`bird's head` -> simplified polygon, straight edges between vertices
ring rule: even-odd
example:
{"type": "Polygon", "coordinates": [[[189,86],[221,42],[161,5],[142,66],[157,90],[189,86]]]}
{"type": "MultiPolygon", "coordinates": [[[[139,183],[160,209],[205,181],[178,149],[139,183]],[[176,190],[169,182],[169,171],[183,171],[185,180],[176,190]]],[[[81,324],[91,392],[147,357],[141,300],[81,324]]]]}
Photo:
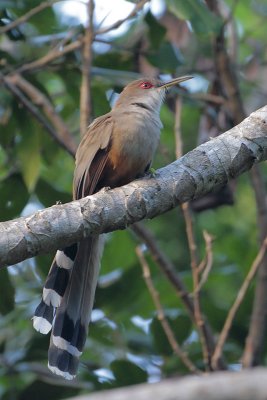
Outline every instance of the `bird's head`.
{"type": "Polygon", "coordinates": [[[144,78],[136,80],[130,83],[124,88],[119,97],[115,105],[116,108],[138,103],[138,104],[142,104],[148,108],[155,111],[160,109],[163,100],[164,100],[167,89],[173,86],[190,79],[194,77],[191,76],[184,76],[176,78],[166,82],[163,82],[157,79],[153,78],[144,78]]]}

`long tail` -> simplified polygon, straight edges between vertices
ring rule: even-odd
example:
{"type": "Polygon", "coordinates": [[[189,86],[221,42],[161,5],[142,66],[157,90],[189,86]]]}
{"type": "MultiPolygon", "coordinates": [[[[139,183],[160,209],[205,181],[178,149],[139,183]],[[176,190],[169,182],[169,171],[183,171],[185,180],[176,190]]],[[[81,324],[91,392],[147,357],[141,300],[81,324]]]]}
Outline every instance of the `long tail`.
{"type": "MultiPolygon", "coordinates": [[[[67,269],[69,274],[65,290],[62,290],[64,285],[61,285],[61,293],[59,294],[56,287],[45,287],[42,301],[36,310],[34,321],[35,328],[43,333],[47,333],[50,329],[47,329],[52,326],[52,330],[48,355],[48,365],[52,372],[62,376],[66,379],[73,379],[76,375],[80,356],[83,350],[87,336],[91,313],[93,307],[95,291],[99,272],[100,262],[104,242],[103,235],[85,239],[79,242],[77,252],[71,269],[67,269]],[[45,289],[54,291],[56,293],[46,292],[45,289]],[[57,307],[55,312],[53,314],[53,307],[57,307]]],[[[50,283],[53,281],[52,275],[58,276],[53,271],[53,265],[52,263],[50,283]]],[[[54,279],[55,283],[59,279],[54,279]]]]}

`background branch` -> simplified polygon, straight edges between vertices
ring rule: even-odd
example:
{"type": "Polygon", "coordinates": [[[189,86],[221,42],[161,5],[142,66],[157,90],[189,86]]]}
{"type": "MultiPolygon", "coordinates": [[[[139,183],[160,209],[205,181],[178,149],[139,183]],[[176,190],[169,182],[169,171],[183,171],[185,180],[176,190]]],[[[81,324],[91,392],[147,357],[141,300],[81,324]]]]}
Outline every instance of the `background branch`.
{"type": "Polygon", "coordinates": [[[167,338],[170,345],[173,351],[181,360],[188,369],[190,371],[194,373],[200,374],[201,373],[192,362],[187,355],[182,349],[176,339],[173,331],[165,315],[163,307],[161,304],[159,294],[155,288],[152,280],[149,266],[144,256],[141,246],[137,246],[136,253],[140,262],[143,272],[143,276],[152,299],[156,309],[157,317],[162,326],[167,338]]]}
{"type": "Polygon", "coordinates": [[[249,286],[257,271],[259,267],[266,252],[267,243],[267,239],[265,239],[260,249],[258,254],[253,263],[244,281],[228,314],[226,319],[222,330],[219,336],[215,350],[212,359],[212,364],[214,369],[218,369],[218,360],[221,356],[223,349],[224,345],[234,320],[236,314],[240,306],[243,301],[249,286]]]}
{"type": "MultiPolygon", "coordinates": [[[[203,329],[204,323],[204,319],[202,314],[199,296],[200,292],[196,289],[199,288],[198,253],[192,217],[189,204],[188,202],[183,202],[181,206],[186,228],[186,232],[189,250],[190,254],[191,266],[193,282],[193,291],[194,295],[193,299],[195,320],[196,324],[199,334],[202,348],[203,356],[204,363],[207,369],[212,368],[210,363],[213,346],[209,346],[210,341],[207,340],[205,333],[203,329]]],[[[175,138],[176,158],[180,158],[183,153],[183,148],[181,128],[181,116],[182,102],[181,98],[177,96],[175,103],[175,138]]]]}
{"type": "Polygon", "coordinates": [[[83,42],[82,55],[82,76],[80,98],[80,135],[83,136],[86,132],[90,121],[92,110],[91,87],[91,74],[92,52],[92,44],[94,35],[93,30],[93,22],[94,0],[88,0],[87,6],[86,6],[88,18],[87,26],[85,29],[85,33],[83,42]]]}
{"type": "Polygon", "coordinates": [[[48,0],[50,1],[46,1],[42,2],[37,6],[33,8],[23,15],[15,20],[9,23],[4,26],[0,27],[0,35],[5,33],[15,28],[21,24],[26,22],[33,16],[39,13],[45,9],[50,7],[54,4],[63,0],[48,0]]]}
{"type": "MultiPolygon", "coordinates": [[[[182,302],[192,321],[196,325],[195,315],[194,310],[194,304],[190,295],[182,279],[178,274],[175,269],[175,267],[165,254],[159,247],[155,237],[153,236],[152,232],[141,223],[132,224],[131,229],[146,246],[150,253],[153,260],[158,266],[170,283],[174,289],[178,297],[182,302]]],[[[208,322],[204,318],[201,328],[204,336],[210,350],[212,355],[215,347],[215,343],[213,334],[208,322]]],[[[226,368],[222,360],[219,361],[221,368],[226,368]]]]}
{"type": "Polygon", "coordinates": [[[110,27],[102,28],[101,28],[95,31],[95,36],[104,34],[118,28],[124,23],[129,20],[135,17],[138,12],[143,8],[145,4],[149,2],[151,0],[139,0],[136,4],[134,8],[129,14],[127,17],[117,21],[109,26],[110,27]]]}
{"type": "MultiPolygon", "coordinates": [[[[259,365],[261,356],[264,345],[267,328],[267,280],[265,279],[267,272],[267,254],[265,254],[260,265],[255,293],[254,302],[250,325],[249,332],[243,357],[244,366],[259,365]]],[[[237,76],[236,71],[227,52],[224,32],[225,28],[225,24],[223,24],[219,33],[214,41],[214,54],[215,66],[222,91],[227,100],[224,106],[232,119],[233,125],[237,124],[244,119],[246,115],[239,87],[239,80],[237,76]]],[[[267,235],[267,216],[266,191],[264,186],[261,172],[258,166],[254,166],[251,171],[250,176],[255,196],[259,231],[259,241],[261,245],[267,235]]],[[[212,11],[218,16],[224,19],[221,13],[220,4],[217,0],[207,0],[207,3],[212,11]]]]}

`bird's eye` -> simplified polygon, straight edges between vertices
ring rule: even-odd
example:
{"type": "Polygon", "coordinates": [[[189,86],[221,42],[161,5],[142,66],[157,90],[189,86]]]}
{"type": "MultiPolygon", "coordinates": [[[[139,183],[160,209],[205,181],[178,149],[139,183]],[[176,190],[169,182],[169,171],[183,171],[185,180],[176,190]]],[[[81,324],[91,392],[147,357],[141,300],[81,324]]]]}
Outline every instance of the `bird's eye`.
{"type": "Polygon", "coordinates": [[[154,86],[153,85],[153,84],[147,81],[143,82],[140,84],[140,86],[143,90],[144,89],[149,89],[154,86]]]}

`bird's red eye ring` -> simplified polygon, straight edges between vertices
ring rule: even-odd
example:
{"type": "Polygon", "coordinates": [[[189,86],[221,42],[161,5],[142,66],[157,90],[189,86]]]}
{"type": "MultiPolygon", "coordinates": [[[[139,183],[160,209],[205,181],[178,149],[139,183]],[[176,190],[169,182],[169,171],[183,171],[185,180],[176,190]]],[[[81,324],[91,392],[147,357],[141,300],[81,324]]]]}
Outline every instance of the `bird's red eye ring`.
{"type": "Polygon", "coordinates": [[[154,86],[151,82],[147,81],[145,81],[140,84],[140,88],[145,89],[149,89],[154,86]]]}

